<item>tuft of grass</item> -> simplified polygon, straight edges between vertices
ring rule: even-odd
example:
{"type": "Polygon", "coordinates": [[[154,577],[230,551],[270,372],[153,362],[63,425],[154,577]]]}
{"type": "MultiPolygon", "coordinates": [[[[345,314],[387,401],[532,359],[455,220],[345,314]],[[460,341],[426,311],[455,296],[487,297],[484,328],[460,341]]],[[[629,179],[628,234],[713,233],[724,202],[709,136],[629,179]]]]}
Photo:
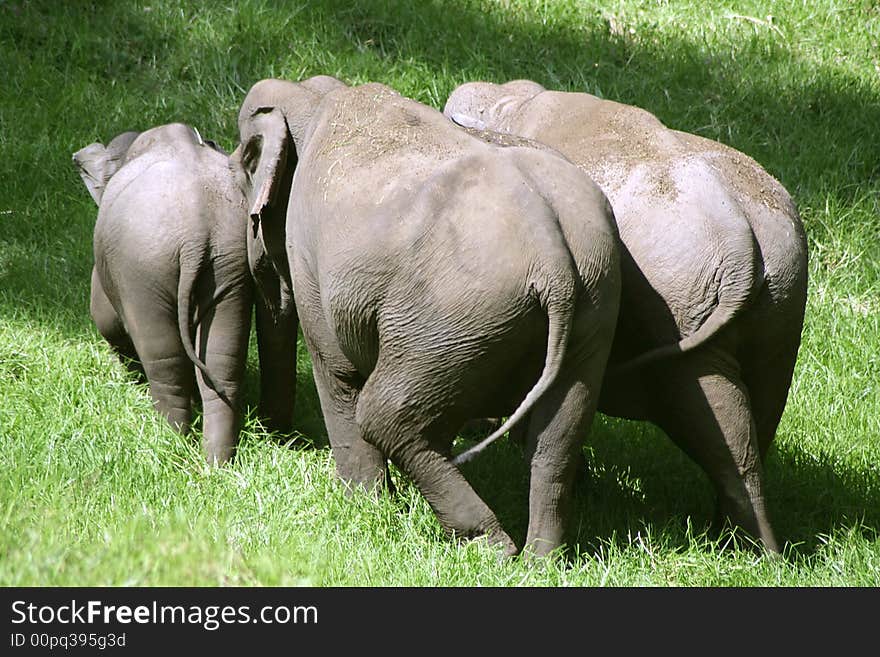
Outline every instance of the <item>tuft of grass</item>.
{"type": "MultiPolygon", "coordinates": [[[[0,151],[0,462],[0,585],[612,586],[875,586],[880,579],[880,319],[880,49],[880,9],[870,0],[675,2],[548,0],[384,0],[301,2],[184,3],[178,0],[90,3],[11,0],[0,4],[0,151]],[[261,78],[332,74],[353,84],[377,80],[439,109],[454,86],[469,80],[534,79],[547,87],[588,92],[647,108],[672,127],[722,141],[754,157],[789,189],[801,210],[810,246],[810,291],[803,341],[788,406],[766,464],[769,509],[786,554],[776,561],[755,554],[743,539],[708,534],[713,492],[702,472],[653,426],[597,416],[585,450],[587,466],[578,483],[569,552],[539,563],[520,558],[504,561],[483,540],[461,545],[447,538],[418,491],[395,472],[398,496],[349,493],[335,477],[307,355],[301,347],[295,436],[289,439],[268,434],[253,416],[259,381],[253,352],[248,364],[248,419],[235,463],[215,470],[203,466],[197,440],[178,437],[153,413],[147,390],[129,377],[97,335],[87,315],[92,232],[96,210],[69,161],[72,153],[90,142],[172,121],[188,122],[229,150],[235,146],[237,109],[249,86],[261,78]]],[[[516,539],[525,536],[527,472],[516,447],[501,442],[465,471],[516,539]]]]}

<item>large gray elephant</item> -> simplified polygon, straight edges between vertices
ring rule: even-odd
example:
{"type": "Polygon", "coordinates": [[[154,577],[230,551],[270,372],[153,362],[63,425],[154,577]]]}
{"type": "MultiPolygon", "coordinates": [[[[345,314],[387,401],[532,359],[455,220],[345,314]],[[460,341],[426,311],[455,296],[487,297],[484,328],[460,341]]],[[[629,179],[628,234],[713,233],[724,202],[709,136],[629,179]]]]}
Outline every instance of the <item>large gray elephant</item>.
{"type": "Polygon", "coordinates": [[[460,125],[534,139],[561,151],[598,183],[612,203],[622,239],[622,291],[619,321],[599,404],[601,413],[656,423],[707,472],[717,492],[719,520],[727,519],[760,539],[769,551],[779,551],[765,508],[762,462],[783,413],[800,342],[807,288],[807,246],[799,216],[786,190],[750,157],[717,142],[668,128],[648,111],[585,94],[549,91],[535,82],[520,80],[500,85],[482,82],[463,84],[450,95],[443,112],[460,125]]]}
{"type": "Polygon", "coordinates": [[[485,535],[511,553],[517,547],[459,470],[449,457],[455,432],[466,419],[494,414],[511,414],[500,435],[530,412],[529,437],[531,472],[527,545],[541,555],[562,544],[577,456],[593,415],[616,320],[620,280],[617,230],[606,197],[577,168],[558,154],[492,146],[461,132],[438,112],[377,83],[351,87],[325,75],[298,83],[266,79],[252,86],[239,113],[240,145],[232,158],[249,182],[250,216],[278,270],[289,265],[295,303],[307,345],[337,471],[343,479],[370,487],[385,479],[387,456],[417,485],[447,532],[463,538],[485,535]]]}
{"type": "MultiPolygon", "coordinates": [[[[240,428],[241,393],[253,307],[253,283],[248,264],[247,221],[245,198],[228,165],[228,156],[212,142],[205,142],[193,127],[173,123],[141,132],[125,132],[105,146],[95,142],[72,156],[82,178],[99,209],[94,232],[90,311],[98,330],[125,362],[134,359],[144,371],[156,409],[181,433],[189,433],[192,420],[191,402],[197,386],[203,409],[203,448],[209,463],[224,463],[232,456],[240,428]]],[[[295,357],[290,348],[290,327],[272,320],[272,310],[260,302],[256,305],[261,359],[272,365],[262,373],[261,406],[272,429],[287,430],[291,420],[295,357]]],[[[271,293],[271,278],[257,265],[255,273],[271,293]]]]}

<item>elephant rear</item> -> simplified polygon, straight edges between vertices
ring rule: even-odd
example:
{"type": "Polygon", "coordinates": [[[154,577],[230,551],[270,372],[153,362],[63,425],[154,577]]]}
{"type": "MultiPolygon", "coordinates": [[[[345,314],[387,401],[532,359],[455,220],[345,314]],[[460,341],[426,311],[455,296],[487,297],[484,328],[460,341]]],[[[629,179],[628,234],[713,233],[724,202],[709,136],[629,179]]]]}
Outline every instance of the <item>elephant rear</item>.
{"type": "Polygon", "coordinates": [[[244,159],[250,162],[251,216],[263,234],[276,240],[270,252],[286,251],[300,319],[338,472],[346,480],[369,486],[384,478],[386,457],[418,486],[445,529],[459,537],[485,535],[511,552],[516,546],[449,457],[451,442],[464,419],[507,412],[529,430],[532,465],[528,544],[541,555],[562,543],[578,449],[590,426],[615,325],[620,282],[616,234],[606,200],[563,158],[530,161],[531,154],[489,146],[454,127],[438,112],[380,85],[337,86],[322,97],[305,83],[266,80],[252,86],[238,116],[244,159]],[[287,209],[283,244],[276,223],[281,205],[287,209]],[[567,190],[565,181],[577,178],[576,191],[567,190]]]}
{"type": "Polygon", "coordinates": [[[190,402],[197,384],[204,409],[204,435],[206,454],[211,461],[226,461],[237,438],[239,419],[239,390],[242,382],[249,334],[252,293],[247,263],[243,196],[236,191],[225,155],[186,125],[172,124],[141,133],[116,160],[122,164],[104,182],[94,234],[93,310],[99,307],[102,323],[109,316],[114,329],[126,336],[144,369],[155,405],[176,429],[187,434],[192,418],[190,402]]]}
{"type": "Polygon", "coordinates": [[[366,441],[391,457],[419,486],[445,526],[463,537],[483,533],[511,547],[490,511],[466,492],[471,490],[454,465],[464,463],[513,426],[521,426],[528,437],[531,465],[528,546],[541,555],[563,543],[578,452],[592,421],[616,323],[620,288],[618,241],[611,210],[603,194],[572,164],[557,156],[526,149],[497,149],[475,141],[474,152],[448,161],[418,188],[411,203],[411,213],[400,221],[408,227],[392,252],[413,267],[391,267],[389,285],[381,289],[376,314],[378,354],[357,401],[356,419],[366,441]],[[486,440],[449,461],[443,458],[454,430],[466,419],[509,413],[509,419],[486,440]]]}

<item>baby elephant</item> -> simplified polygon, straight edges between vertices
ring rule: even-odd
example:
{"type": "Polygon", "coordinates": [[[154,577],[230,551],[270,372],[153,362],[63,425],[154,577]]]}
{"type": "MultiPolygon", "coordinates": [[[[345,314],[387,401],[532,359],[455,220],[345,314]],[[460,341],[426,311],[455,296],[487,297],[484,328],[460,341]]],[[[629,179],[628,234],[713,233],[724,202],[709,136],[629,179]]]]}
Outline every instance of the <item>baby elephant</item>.
{"type": "Polygon", "coordinates": [[[197,383],[204,410],[203,448],[209,463],[225,463],[232,455],[239,431],[241,386],[244,374],[254,290],[248,267],[244,198],[236,185],[225,154],[187,125],[169,124],[140,133],[125,132],[105,146],[95,142],[72,156],[83,180],[99,208],[94,234],[94,265],[91,284],[91,315],[101,334],[120,356],[141,361],[155,406],[180,433],[188,433],[192,419],[191,399],[197,383]]]}

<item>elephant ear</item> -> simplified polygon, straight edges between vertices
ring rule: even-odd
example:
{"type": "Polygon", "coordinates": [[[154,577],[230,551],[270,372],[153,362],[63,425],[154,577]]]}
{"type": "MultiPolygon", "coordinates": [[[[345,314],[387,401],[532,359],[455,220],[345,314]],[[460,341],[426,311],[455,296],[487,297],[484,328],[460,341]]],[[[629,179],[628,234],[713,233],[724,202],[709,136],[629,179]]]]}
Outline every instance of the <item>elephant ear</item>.
{"type": "Polygon", "coordinates": [[[134,132],[125,132],[113,139],[106,147],[102,144],[97,142],[87,146],[73,154],[73,160],[85,185],[96,204],[100,204],[107,183],[122,165],[125,155],[132,143],[140,133],[134,132]]]}
{"type": "Polygon", "coordinates": [[[463,127],[481,131],[487,130],[485,122],[481,120],[463,113],[452,113],[449,118],[458,125],[463,127]]]}
{"type": "Polygon", "coordinates": [[[278,108],[258,108],[251,117],[255,130],[245,145],[242,154],[243,165],[250,179],[250,187],[252,191],[250,213],[255,229],[267,213],[272,210],[285,177],[293,172],[288,172],[289,130],[284,116],[278,108]]]}
{"type": "Polygon", "coordinates": [[[107,158],[107,152],[105,146],[99,143],[94,143],[87,146],[73,154],[73,160],[78,169],[81,178],[96,204],[99,205],[102,197],[104,188],[108,178],[104,174],[107,158]]]}

